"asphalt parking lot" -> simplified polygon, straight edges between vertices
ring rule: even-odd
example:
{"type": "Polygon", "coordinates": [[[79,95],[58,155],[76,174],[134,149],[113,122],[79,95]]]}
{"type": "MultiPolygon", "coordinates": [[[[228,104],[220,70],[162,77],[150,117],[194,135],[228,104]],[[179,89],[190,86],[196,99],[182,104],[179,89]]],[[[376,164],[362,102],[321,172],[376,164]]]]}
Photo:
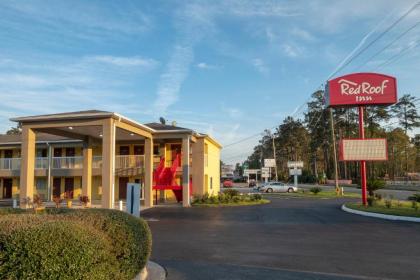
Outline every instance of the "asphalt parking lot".
{"type": "Polygon", "coordinates": [[[153,236],[153,246],[152,259],[165,267],[168,273],[168,279],[420,279],[420,224],[386,221],[349,214],[341,211],[340,206],[346,199],[331,200],[298,198],[293,199],[273,197],[271,204],[256,206],[209,208],[198,208],[158,207],[147,210],[142,215],[149,223],[153,236]]]}

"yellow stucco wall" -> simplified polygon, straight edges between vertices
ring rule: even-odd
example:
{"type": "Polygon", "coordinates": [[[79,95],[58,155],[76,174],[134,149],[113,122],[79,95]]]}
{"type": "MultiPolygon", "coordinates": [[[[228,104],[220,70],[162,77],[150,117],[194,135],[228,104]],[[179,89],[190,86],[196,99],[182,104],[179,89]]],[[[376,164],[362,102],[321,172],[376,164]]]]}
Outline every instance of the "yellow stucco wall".
{"type": "Polygon", "coordinates": [[[205,193],[216,194],[220,192],[220,147],[219,147],[207,139],[204,139],[204,150],[205,154],[204,163],[204,167],[205,185],[204,187],[205,193]]]}

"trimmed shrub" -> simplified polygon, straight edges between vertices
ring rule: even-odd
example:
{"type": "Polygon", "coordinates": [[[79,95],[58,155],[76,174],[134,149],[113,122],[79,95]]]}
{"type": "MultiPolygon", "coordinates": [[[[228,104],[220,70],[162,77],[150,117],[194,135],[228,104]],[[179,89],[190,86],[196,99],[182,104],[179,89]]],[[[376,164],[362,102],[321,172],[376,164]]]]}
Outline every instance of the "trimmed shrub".
{"type": "MultiPolygon", "coordinates": [[[[67,236],[80,242],[75,246],[70,246],[66,239],[61,237],[61,229],[57,231],[56,227],[46,229],[49,234],[43,233],[53,240],[51,247],[64,249],[63,253],[58,253],[59,249],[52,250],[51,257],[59,264],[49,263],[45,266],[31,267],[31,269],[40,270],[32,272],[26,270],[30,266],[22,267],[25,271],[20,273],[24,275],[48,273],[41,277],[23,277],[7,276],[6,279],[20,279],[24,278],[51,279],[133,279],[144,267],[151,253],[151,234],[146,222],[120,211],[104,209],[91,209],[77,210],[57,208],[43,210],[41,214],[7,215],[0,216],[0,235],[4,238],[0,240],[9,240],[6,238],[12,238],[19,232],[18,236],[22,235],[19,231],[7,230],[15,228],[24,230],[33,226],[35,231],[50,223],[59,223],[60,228],[64,225],[69,234],[79,234],[75,237],[67,236]],[[64,253],[74,248],[75,252],[74,258],[80,258],[89,264],[90,269],[95,270],[94,277],[90,277],[89,271],[85,271],[75,268],[79,273],[75,275],[72,271],[73,267],[68,263],[74,259],[69,259],[72,253],[66,254],[64,253]],[[92,245],[92,250],[99,255],[93,258],[88,254],[92,245]],[[87,251],[86,256],[76,254],[85,247],[87,251]],[[104,253],[107,261],[97,259],[104,253]],[[61,245],[55,245],[55,239],[57,239],[61,245]],[[92,243],[92,239],[100,243],[92,243]],[[2,223],[9,226],[1,226],[2,223]]],[[[38,237],[35,233],[31,239],[29,234],[24,240],[34,240],[28,248],[28,253],[19,256],[21,262],[26,262],[25,258],[31,258],[33,254],[38,254],[35,245],[42,249],[49,248],[48,240],[37,242],[38,237]]],[[[5,264],[3,260],[4,255],[0,256],[0,280],[4,274],[3,269],[5,264]]],[[[26,248],[26,245],[16,242],[16,248],[26,248]]],[[[27,213],[30,211],[23,211],[18,213],[27,213]]],[[[44,259],[40,259],[41,264],[44,259]]]]}
{"type": "Polygon", "coordinates": [[[316,195],[323,190],[319,187],[312,187],[311,189],[310,187],[310,192],[314,194],[315,195],[316,195]]]}
{"type": "Polygon", "coordinates": [[[63,221],[45,220],[41,217],[36,215],[13,215],[0,221],[0,271],[1,279],[122,279],[117,260],[111,253],[112,245],[107,240],[107,236],[99,231],[75,221],[63,221]]]}
{"type": "Polygon", "coordinates": [[[150,230],[146,222],[142,220],[121,211],[106,209],[86,209],[84,210],[64,212],[66,216],[83,221],[85,224],[89,224],[95,228],[99,228],[106,233],[112,245],[112,252],[116,257],[120,264],[121,272],[125,274],[128,280],[134,278],[146,264],[150,256],[152,242],[150,230]]]}
{"type": "Polygon", "coordinates": [[[232,198],[239,195],[239,191],[234,189],[226,189],[228,190],[224,190],[223,193],[227,196],[231,198],[232,198]]]}

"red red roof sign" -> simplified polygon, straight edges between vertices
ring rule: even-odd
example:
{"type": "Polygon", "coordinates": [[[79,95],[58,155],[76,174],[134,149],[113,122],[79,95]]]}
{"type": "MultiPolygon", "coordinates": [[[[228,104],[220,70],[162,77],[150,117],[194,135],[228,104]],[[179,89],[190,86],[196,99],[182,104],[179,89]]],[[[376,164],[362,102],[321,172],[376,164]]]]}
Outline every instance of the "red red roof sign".
{"type": "Polygon", "coordinates": [[[387,105],[397,103],[397,95],[396,78],[386,75],[374,73],[355,73],[336,78],[332,80],[328,81],[326,89],[326,104],[328,107],[347,106],[372,105],[387,105]]]}

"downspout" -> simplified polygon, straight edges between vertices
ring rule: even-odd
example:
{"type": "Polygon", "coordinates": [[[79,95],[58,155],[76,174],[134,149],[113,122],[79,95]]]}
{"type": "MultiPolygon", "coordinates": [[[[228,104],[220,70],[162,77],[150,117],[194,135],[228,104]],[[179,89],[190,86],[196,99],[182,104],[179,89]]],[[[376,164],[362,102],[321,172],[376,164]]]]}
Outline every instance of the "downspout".
{"type": "Polygon", "coordinates": [[[48,197],[48,201],[52,201],[52,197],[51,182],[51,174],[52,156],[52,147],[50,143],[48,142],[47,141],[48,153],[48,158],[47,175],[47,181],[48,197]]]}

